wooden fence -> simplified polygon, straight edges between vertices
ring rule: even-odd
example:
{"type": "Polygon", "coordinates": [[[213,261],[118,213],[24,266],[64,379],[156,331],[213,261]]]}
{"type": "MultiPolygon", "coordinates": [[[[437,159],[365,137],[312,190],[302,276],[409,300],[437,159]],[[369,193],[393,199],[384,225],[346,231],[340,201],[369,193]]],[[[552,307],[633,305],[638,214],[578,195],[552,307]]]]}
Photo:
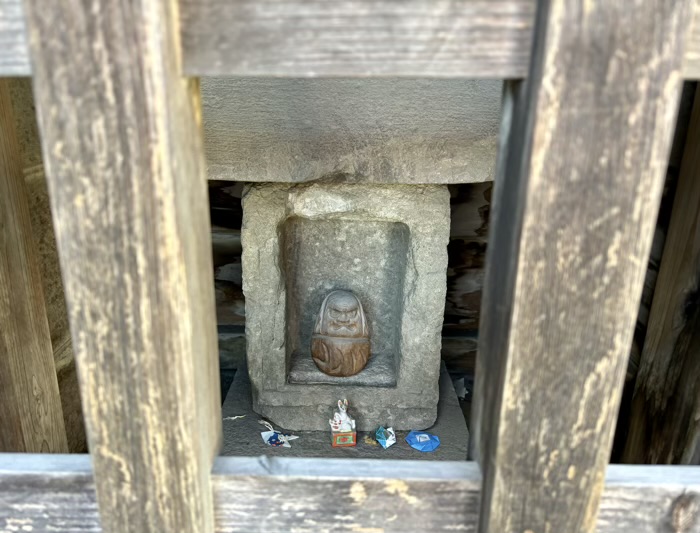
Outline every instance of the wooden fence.
{"type": "Polygon", "coordinates": [[[603,1],[599,0],[253,0],[67,0],[60,2],[0,0],[0,76],[32,76],[91,456],[44,454],[67,451],[58,395],[8,93],[0,79],[0,413],[2,423],[0,449],[37,452],[41,454],[0,454],[0,531],[210,532],[215,531],[425,530],[538,533],[551,532],[700,531],[700,467],[606,467],[683,78],[700,77],[700,22],[694,25],[692,0],[603,1]],[[209,225],[197,84],[200,75],[505,78],[507,82],[488,256],[474,410],[477,464],[245,458],[216,458],[221,435],[209,225]]]}

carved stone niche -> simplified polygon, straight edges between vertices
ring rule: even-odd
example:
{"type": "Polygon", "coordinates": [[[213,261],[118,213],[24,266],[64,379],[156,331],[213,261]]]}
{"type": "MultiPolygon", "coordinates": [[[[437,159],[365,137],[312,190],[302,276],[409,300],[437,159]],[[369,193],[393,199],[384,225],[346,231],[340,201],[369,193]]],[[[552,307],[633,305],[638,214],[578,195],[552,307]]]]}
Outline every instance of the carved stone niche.
{"type": "Polygon", "coordinates": [[[292,185],[286,184],[259,184],[247,186],[243,197],[242,259],[246,314],[247,357],[255,411],[282,427],[294,430],[326,430],[328,414],[339,398],[348,398],[360,431],[370,431],[381,425],[402,429],[425,429],[434,423],[437,413],[441,336],[446,286],[447,246],[449,235],[449,195],[446,186],[331,184],[292,185]],[[349,377],[336,377],[320,371],[311,355],[312,338],[325,298],[335,291],[348,291],[358,298],[369,330],[370,356],[365,368],[349,377]]]}

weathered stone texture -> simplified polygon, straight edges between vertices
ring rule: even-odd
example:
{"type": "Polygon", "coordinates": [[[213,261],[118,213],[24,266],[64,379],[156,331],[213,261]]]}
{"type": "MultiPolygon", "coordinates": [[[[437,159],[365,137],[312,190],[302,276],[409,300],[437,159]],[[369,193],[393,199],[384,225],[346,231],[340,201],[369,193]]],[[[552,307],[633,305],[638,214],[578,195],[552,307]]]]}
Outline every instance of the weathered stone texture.
{"type": "MultiPolygon", "coordinates": [[[[327,407],[345,396],[356,409],[358,427],[362,430],[370,430],[380,424],[389,424],[398,429],[415,429],[429,427],[435,420],[438,395],[441,335],[446,286],[447,246],[449,235],[449,196],[446,186],[366,185],[294,185],[261,184],[248,187],[243,198],[243,288],[246,299],[246,329],[248,362],[256,411],[282,426],[294,429],[325,429],[327,407]],[[295,217],[309,221],[361,221],[401,223],[406,229],[406,243],[401,260],[406,274],[396,276],[401,289],[396,292],[397,336],[391,345],[397,354],[396,387],[377,387],[343,383],[314,385],[290,384],[288,380],[292,348],[286,326],[289,311],[298,295],[290,290],[289,276],[303,277],[316,271],[290,273],[283,258],[284,224],[295,217]]],[[[375,257],[373,266],[380,280],[391,280],[391,272],[397,268],[384,256],[375,257]]],[[[338,245],[335,231],[328,231],[326,243],[317,235],[319,246],[338,245]]],[[[303,311],[310,315],[310,325],[318,312],[317,305],[303,311]]],[[[366,251],[353,245],[355,255],[363,262],[366,251]]],[[[300,285],[309,287],[324,286],[308,279],[300,285]]],[[[343,260],[356,264],[351,254],[343,260]]],[[[351,253],[344,249],[338,257],[351,253]]],[[[368,305],[368,320],[373,321],[368,305]]]]}
{"type": "Polygon", "coordinates": [[[210,78],[202,80],[202,89],[205,147],[210,179],[256,182],[283,182],[334,181],[392,183],[467,183],[493,180],[500,115],[501,81],[390,79],[328,79],[210,78]]]}
{"type": "MultiPolygon", "coordinates": [[[[265,455],[283,457],[318,457],[435,460],[464,461],[467,457],[469,434],[455,389],[446,370],[442,368],[439,379],[440,396],[437,409],[438,413],[435,423],[428,430],[440,438],[441,446],[432,453],[423,453],[413,449],[404,441],[409,430],[396,430],[397,443],[385,450],[375,441],[375,426],[367,433],[359,433],[357,447],[331,448],[331,432],[327,421],[332,415],[335,404],[326,406],[321,416],[327,422],[322,431],[301,431],[278,425],[275,429],[291,431],[301,438],[292,442],[292,448],[272,447],[264,443],[260,437],[260,432],[264,430],[251,407],[251,385],[247,375],[246,366],[242,365],[238,368],[222,407],[224,443],[221,455],[249,456],[265,455]]],[[[357,419],[358,412],[350,403],[349,414],[357,419]]]]}

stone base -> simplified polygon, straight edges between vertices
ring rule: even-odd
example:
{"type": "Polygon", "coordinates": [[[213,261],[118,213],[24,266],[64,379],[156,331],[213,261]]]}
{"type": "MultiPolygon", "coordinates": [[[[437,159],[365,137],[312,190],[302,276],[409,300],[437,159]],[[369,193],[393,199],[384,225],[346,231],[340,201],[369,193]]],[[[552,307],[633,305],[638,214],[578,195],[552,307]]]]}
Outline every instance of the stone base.
{"type": "Polygon", "coordinates": [[[308,353],[298,352],[292,355],[288,383],[293,384],[317,384],[350,385],[372,387],[396,387],[395,355],[391,353],[372,354],[366,368],[357,374],[346,377],[338,377],[330,376],[320,371],[308,353]]]}
{"type": "MultiPolygon", "coordinates": [[[[435,422],[437,417],[437,405],[431,408],[409,407],[397,408],[393,406],[378,407],[372,402],[364,402],[359,409],[356,401],[350,396],[350,413],[355,418],[358,431],[372,431],[380,425],[389,425],[396,429],[407,430],[413,429],[422,430],[432,426],[435,422]]],[[[275,423],[303,431],[324,431],[328,426],[327,420],[333,415],[333,407],[338,399],[343,399],[346,395],[341,394],[333,397],[326,394],[321,405],[315,404],[287,406],[279,406],[256,403],[253,408],[255,412],[275,423]]],[[[309,402],[314,399],[310,397],[309,402]]]]}
{"type": "MultiPolygon", "coordinates": [[[[428,431],[440,437],[441,445],[435,452],[423,453],[411,448],[404,440],[409,431],[396,431],[397,443],[385,450],[374,440],[374,427],[371,432],[357,431],[357,445],[353,447],[333,447],[331,443],[331,431],[327,420],[332,417],[334,405],[329,404],[326,412],[318,415],[327,429],[323,431],[287,431],[301,437],[291,442],[292,448],[272,447],[263,443],[260,432],[266,430],[258,421],[262,418],[252,410],[251,387],[245,366],[239,368],[223,405],[223,446],[222,455],[241,456],[274,455],[292,457],[327,457],[431,460],[466,460],[469,440],[469,434],[459,402],[451,381],[443,366],[440,375],[440,397],[437,409],[437,421],[428,431]],[[241,416],[245,418],[225,420],[228,417],[241,416]]],[[[357,419],[362,416],[350,405],[349,413],[357,419]]],[[[275,429],[287,430],[286,426],[275,426],[275,429]]]]}

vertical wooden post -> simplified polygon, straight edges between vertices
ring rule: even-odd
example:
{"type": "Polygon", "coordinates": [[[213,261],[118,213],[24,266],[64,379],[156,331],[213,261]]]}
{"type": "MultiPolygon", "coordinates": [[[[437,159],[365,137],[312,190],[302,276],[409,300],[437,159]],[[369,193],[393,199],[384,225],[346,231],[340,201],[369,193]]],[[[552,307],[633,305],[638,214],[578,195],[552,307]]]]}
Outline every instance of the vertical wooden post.
{"type": "Polygon", "coordinates": [[[67,452],[68,448],[61,405],[36,247],[33,239],[26,188],[7,81],[0,78],[0,452],[67,452]]]}
{"type": "Polygon", "coordinates": [[[25,0],[36,102],[64,284],[103,530],[107,532],[212,532],[213,509],[210,479],[211,462],[220,444],[220,407],[209,216],[203,160],[197,84],[181,77],[177,2],[173,0],[70,0],[48,4],[40,0],[25,0]]]}
{"type": "Polygon", "coordinates": [[[700,408],[700,291],[700,90],[696,90],[672,213],[653,300],[632,403],[629,432],[623,456],[624,462],[639,463],[673,463],[700,464],[700,421],[696,418],[700,408]]]}
{"type": "Polygon", "coordinates": [[[504,141],[499,157],[478,358],[475,418],[479,425],[477,454],[484,474],[480,532],[593,532],[618,406],[666,165],[680,89],[683,46],[691,13],[689,1],[606,2],[602,1],[544,0],[539,2],[531,66],[527,81],[508,84],[505,104],[504,141]]]}

